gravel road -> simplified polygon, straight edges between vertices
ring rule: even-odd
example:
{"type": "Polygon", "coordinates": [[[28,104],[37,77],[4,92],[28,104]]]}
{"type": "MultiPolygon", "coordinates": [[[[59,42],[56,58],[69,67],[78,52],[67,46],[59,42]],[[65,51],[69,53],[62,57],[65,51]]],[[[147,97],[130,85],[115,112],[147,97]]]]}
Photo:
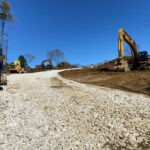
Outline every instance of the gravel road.
{"type": "Polygon", "coordinates": [[[125,149],[138,149],[145,150],[150,149],[150,98],[143,95],[124,92],[122,91],[82,84],[71,81],[61,78],[58,74],[59,71],[46,71],[48,72],[43,72],[28,74],[14,74],[8,76],[8,86],[3,86],[4,89],[0,91],[0,149],[17,150],[32,150],[36,149],[45,150],[99,150],[104,149],[108,150],[125,149]]]}

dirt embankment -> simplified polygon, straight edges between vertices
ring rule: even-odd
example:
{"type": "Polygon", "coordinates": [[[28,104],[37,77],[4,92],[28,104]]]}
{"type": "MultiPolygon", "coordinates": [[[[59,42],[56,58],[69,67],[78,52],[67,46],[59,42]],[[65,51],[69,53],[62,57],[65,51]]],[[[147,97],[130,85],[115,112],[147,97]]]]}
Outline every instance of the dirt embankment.
{"type": "Polygon", "coordinates": [[[149,95],[150,95],[150,71],[141,71],[123,72],[104,72],[92,69],[86,68],[85,69],[71,70],[65,71],[60,73],[61,76],[67,79],[69,79],[82,83],[95,85],[100,86],[108,87],[116,89],[119,89],[132,92],[143,93],[149,95]]]}

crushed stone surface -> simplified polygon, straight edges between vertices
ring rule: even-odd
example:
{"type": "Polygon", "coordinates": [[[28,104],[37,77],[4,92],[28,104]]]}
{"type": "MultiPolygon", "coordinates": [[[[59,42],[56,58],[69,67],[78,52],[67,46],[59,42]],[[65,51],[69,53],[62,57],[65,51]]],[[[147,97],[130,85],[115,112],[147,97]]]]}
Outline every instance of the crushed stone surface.
{"type": "Polygon", "coordinates": [[[146,149],[150,149],[150,97],[139,94],[130,93],[112,89],[100,87],[81,84],[76,82],[64,79],[58,75],[59,70],[50,71],[27,74],[14,74],[8,76],[8,86],[3,86],[3,90],[0,91],[0,149],[17,150],[32,150],[36,149],[47,150],[90,150],[133,149],[137,149],[141,150],[146,149]]]}

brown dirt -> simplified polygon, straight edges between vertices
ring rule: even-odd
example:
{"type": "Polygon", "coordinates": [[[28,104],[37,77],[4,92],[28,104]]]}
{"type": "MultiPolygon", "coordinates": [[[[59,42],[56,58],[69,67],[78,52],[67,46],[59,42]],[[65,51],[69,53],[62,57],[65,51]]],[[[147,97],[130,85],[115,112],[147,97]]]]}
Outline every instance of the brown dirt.
{"type": "Polygon", "coordinates": [[[57,67],[59,69],[65,69],[72,68],[70,64],[67,62],[62,62],[58,64],[57,67]]]}
{"type": "Polygon", "coordinates": [[[64,83],[62,81],[55,77],[54,76],[51,80],[51,88],[71,88],[71,87],[64,83]]]}
{"type": "Polygon", "coordinates": [[[150,95],[150,71],[141,71],[123,72],[106,72],[100,71],[93,69],[88,68],[84,68],[82,69],[75,70],[71,70],[65,71],[60,73],[61,76],[67,79],[70,79],[81,83],[90,84],[94,85],[107,87],[111,88],[124,90],[127,91],[141,93],[145,94],[150,95]]]}

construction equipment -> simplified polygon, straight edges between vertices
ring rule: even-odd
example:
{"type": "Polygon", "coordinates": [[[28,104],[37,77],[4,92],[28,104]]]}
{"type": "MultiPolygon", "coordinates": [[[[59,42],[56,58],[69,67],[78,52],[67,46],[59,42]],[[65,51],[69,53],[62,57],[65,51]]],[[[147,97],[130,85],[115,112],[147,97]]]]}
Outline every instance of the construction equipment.
{"type": "Polygon", "coordinates": [[[148,52],[146,51],[144,51],[138,52],[136,44],[134,40],[129,36],[127,32],[125,32],[123,28],[121,28],[118,33],[118,61],[116,66],[113,66],[119,69],[120,68],[124,68],[125,71],[129,71],[131,69],[150,69],[150,56],[148,56],[148,52]],[[123,49],[124,41],[129,45],[131,49],[131,53],[133,54],[133,64],[131,65],[128,64],[126,60],[123,59],[123,49]]]}
{"type": "Polygon", "coordinates": [[[10,72],[13,73],[25,73],[26,72],[24,68],[21,68],[20,61],[13,61],[15,62],[11,63],[10,72]]]}
{"type": "Polygon", "coordinates": [[[37,69],[52,69],[53,67],[51,60],[52,59],[49,59],[42,61],[41,65],[38,65],[34,68],[37,69]],[[50,62],[49,63],[46,67],[45,65],[46,62],[50,62]]]}
{"type": "Polygon", "coordinates": [[[139,69],[141,69],[145,70],[150,69],[150,54],[149,56],[147,51],[141,51],[140,53],[139,51],[138,59],[139,67],[138,65],[139,69]]]}
{"type": "Polygon", "coordinates": [[[0,47],[0,85],[7,85],[7,77],[5,73],[5,56],[4,52],[0,47]]]}

